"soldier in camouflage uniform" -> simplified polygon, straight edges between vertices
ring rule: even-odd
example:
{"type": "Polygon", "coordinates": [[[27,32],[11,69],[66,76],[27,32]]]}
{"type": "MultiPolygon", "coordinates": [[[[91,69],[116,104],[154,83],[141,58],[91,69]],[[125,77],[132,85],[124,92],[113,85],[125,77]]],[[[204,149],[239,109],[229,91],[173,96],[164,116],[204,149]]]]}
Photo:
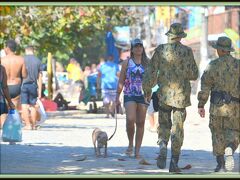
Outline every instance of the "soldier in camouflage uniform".
{"type": "Polygon", "coordinates": [[[158,135],[158,144],[160,148],[160,153],[157,160],[157,165],[160,169],[164,169],[166,167],[167,149],[167,145],[171,134],[171,160],[169,170],[169,172],[180,172],[180,168],[178,168],[178,162],[181,151],[181,147],[183,143],[184,133],[183,125],[186,118],[186,107],[191,105],[190,98],[191,89],[190,80],[196,80],[198,77],[198,69],[193,54],[192,49],[180,43],[181,39],[188,35],[184,32],[181,24],[175,23],[170,26],[170,30],[166,34],[168,37],[168,43],[159,45],[155,50],[154,54],[149,63],[149,65],[145,72],[143,83],[143,87],[146,98],[149,100],[151,96],[151,89],[153,85],[158,84],[159,88],[157,93],[159,98],[159,115],[158,122],[159,120],[158,135]],[[171,121],[171,113],[173,113],[173,117],[171,121]]]}
{"type": "Polygon", "coordinates": [[[231,40],[226,37],[219,37],[216,44],[213,45],[213,48],[217,49],[217,51],[219,58],[211,61],[201,77],[201,90],[198,94],[198,111],[201,117],[205,117],[205,111],[204,106],[206,103],[210,93],[210,116],[209,127],[211,131],[212,135],[212,139],[213,153],[216,157],[217,163],[217,167],[215,168],[215,172],[224,171],[224,170],[231,171],[234,167],[234,162],[233,153],[237,148],[239,144],[240,128],[239,112],[239,108],[240,76],[240,60],[235,58],[230,55],[230,51],[235,51],[231,46],[231,40]],[[224,153],[226,157],[226,163],[224,157],[224,153]]]}

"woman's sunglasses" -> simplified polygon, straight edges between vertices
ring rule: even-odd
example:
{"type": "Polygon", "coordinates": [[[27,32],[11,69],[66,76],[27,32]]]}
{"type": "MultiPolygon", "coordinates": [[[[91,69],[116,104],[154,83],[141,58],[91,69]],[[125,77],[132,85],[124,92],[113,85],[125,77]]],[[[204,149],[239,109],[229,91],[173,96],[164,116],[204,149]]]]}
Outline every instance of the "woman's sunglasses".
{"type": "Polygon", "coordinates": [[[141,44],[137,44],[133,47],[143,47],[143,45],[141,44]]]}

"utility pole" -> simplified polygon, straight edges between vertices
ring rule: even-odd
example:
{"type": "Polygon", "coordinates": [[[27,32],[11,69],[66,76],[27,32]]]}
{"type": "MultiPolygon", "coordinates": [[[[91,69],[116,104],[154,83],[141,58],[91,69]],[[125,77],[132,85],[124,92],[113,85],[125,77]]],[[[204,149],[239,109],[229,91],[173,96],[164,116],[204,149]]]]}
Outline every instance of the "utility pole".
{"type": "Polygon", "coordinates": [[[48,82],[48,87],[47,85],[48,89],[48,98],[51,99],[53,98],[53,92],[52,83],[53,83],[52,79],[53,75],[52,66],[52,55],[49,51],[48,55],[47,66],[48,82]]]}

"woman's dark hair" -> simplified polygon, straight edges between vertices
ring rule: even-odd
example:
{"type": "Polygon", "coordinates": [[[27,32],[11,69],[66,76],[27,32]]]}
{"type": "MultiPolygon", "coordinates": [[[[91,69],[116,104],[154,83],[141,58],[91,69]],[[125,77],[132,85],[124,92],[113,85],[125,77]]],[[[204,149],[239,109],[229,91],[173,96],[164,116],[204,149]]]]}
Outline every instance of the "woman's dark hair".
{"type": "MultiPolygon", "coordinates": [[[[142,64],[144,68],[146,68],[148,63],[149,58],[147,57],[144,46],[143,47],[143,51],[142,55],[141,64],[142,64]]],[[[133,47],[132,43],[131,45],[130,52],[130,58],[134,58],[133,51],[132,53],[133,47]]]]}

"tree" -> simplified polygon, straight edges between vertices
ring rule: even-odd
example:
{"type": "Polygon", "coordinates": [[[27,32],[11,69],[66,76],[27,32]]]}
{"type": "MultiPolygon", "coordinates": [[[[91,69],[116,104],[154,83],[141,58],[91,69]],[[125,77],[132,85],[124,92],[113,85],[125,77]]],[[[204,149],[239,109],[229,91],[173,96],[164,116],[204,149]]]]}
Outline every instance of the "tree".
{"type": "Polygon", "coordinates": [[[0,15],[1,23],[0,44],[2,45],[8,39],[15,39],[20,45],[19,53],[22,53],[25,46],[29,44],[36,46],[38,55],[45,63],[47,59],[47,53],[50,52],[60,61],[66,65],[70,56],[75,56],[83,65],[89,63],[93,62],[97,63],[100,56],[104,56],[105,52],[104,36],[105,32],[105,28],[108,23],[115,25],[127,25],[132,22],[124,7],[110,6],[34,6],[15,6],[14,11],[8,12],[0,15]],[[122,19],[130,19],[127,21],[122,21],[122,19]]]}

